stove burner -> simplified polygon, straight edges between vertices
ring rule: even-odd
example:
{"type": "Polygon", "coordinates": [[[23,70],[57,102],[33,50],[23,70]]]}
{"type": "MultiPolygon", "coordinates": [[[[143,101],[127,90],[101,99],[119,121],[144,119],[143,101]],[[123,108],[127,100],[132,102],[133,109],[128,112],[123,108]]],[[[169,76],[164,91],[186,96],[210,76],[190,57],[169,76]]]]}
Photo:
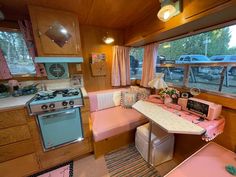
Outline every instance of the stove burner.
{"type": "Polygon", "coordinates": [[[56,95],[52,94],[50,95],[43,95],[45,96],[41,95],[36,95],[35,101],[36,99],[36,101],[41,100],[45,100],[52,99],[56,97],[56,95]]]}
{"type": "Polygon", "coordinates": [[[57,94],[51,91],[40,91],[42,92],[38,92],[36,95],[35,99],[36,101],[39,100],[46,100],[50,99],[55,98],[57,94]]]}
{"type": "Polygon", "coordinates": [[[51,91],[46,91],[38,92],[35,98],[36,101],[41,100],[46,100],[55,98],[58,95],[62,95],[62,97],[67,97],[76,96],[80,94],[80,92],[78,90],[74,89],[65,89],[61,90],[51,91]]]}
{"type": "Polygon", "coordinates": [[[67,97],[79,95],[79,92],[77,91],[68,91],[67,93],[63,93],[62,95],[63,97],[67,97]]]}

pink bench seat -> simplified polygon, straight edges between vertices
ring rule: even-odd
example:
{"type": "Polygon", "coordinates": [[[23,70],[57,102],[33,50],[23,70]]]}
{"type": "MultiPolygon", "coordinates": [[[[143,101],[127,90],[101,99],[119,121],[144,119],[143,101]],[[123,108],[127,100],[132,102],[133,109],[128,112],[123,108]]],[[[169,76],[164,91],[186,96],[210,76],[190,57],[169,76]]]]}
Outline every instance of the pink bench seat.
{"type": "Polygon", "coordinates": [[[233,152],[215,143],[211,142],[212,143],[209,143],[191,156],[166,175],[165,177],[232,177],[232,175],[228,173],[225,169],[226,164],[227,165],[231,165],[236,166],[236,154],[233,152]]]}
{"type": "Polygon", "coordinates": [[[133,109],[127,109],[120,107],[122,106],[117,106],[115,107],[91,113],[92,127],[94,141],[97,142],[105,139],[128,131],[134,129],[139,126],[147,122],[147,118],[146,120],[140,113],[133,109]]]}

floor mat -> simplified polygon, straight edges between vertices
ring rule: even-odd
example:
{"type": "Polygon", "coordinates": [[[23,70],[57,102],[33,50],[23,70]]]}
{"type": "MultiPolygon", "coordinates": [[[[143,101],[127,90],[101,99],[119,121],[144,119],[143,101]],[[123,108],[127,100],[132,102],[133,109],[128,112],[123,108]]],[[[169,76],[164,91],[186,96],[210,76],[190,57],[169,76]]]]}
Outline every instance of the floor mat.
{"type": "Polygon", "coordinates": [[[66,163],[49,169],[38,173],[31,176],[29,177],[73,177],[73,161],[66,163]]]}
{"type": "Polygon", "coordinates": [[[112,152],[105,155],[105,159],[107,167],[108,170],[111,177],[160,177],[159,173],[158,172],[155,168],[151,166],[144,160],[135,147],[134,144],[128,146],[112,152]]]}

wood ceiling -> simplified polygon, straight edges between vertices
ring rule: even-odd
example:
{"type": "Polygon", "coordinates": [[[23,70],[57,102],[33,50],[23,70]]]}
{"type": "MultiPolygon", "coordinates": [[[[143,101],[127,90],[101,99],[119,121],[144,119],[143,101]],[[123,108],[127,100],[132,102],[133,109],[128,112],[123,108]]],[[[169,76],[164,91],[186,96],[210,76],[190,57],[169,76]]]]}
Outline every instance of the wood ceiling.
{"type": "Polygon", "coordinates": [[[6,19],[10,20],[14,20],[28,16],[27,4],[35,5],[57,9],[62,10],[73,12],[77,14],[79,19],[80,23],[105,27],[119,29],[123,29],[136,23],[140,21],[152,13],[157,12],[160,7],[160,4],[158,0],[0,0],[0,9],[5,13],[6,19]]]}

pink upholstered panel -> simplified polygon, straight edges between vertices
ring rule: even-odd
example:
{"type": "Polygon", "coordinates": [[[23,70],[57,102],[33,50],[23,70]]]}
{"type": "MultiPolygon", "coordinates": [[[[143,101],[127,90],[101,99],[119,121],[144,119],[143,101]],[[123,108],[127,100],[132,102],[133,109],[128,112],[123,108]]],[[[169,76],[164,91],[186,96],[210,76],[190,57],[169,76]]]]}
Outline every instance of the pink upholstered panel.
{"type": "Polygon", "coordinates": [[[92,94],[94,93],[92,92],[88,94],[90,103],[90,112],[93,112],[97,110],[98,103],[97,102],[97,95],[96,94],[92,94]]]}
{"type": "Polygon", "coordinates": [[[236,160],[235,162],[236,154],[215,143],[211,142],[212,143],[209,143],[178,166],[168,174],[164,177],[232,177],[232,175],[228,173],[225,169],[225,166],[230,164],[236,166],[236,160]]]}
{"type": "Polygon", "coordinates": [[[88,93],[89,98],[90,102],[90,112],[92,112],[97,111],[98,107],[98,103],[97,96],[98,94],[107,93],[113,93],[119,91],[127,90],[126,88],[122,88],[120,89],[112,89],[99,91],[91,92],[88,93]]]}
{"type": "Polygon", "coordinates": [[[141,125],[147,122],[147,119],[146,119],[139,113],[133,109],[126,109],[121,107],[121,106],[111,108],[100,111],[94,112],[91,115],[92,122],[93,128],[93,133],[94,139],[96,142],[107,138],[133,129],[140,125],[141,125]]]}

